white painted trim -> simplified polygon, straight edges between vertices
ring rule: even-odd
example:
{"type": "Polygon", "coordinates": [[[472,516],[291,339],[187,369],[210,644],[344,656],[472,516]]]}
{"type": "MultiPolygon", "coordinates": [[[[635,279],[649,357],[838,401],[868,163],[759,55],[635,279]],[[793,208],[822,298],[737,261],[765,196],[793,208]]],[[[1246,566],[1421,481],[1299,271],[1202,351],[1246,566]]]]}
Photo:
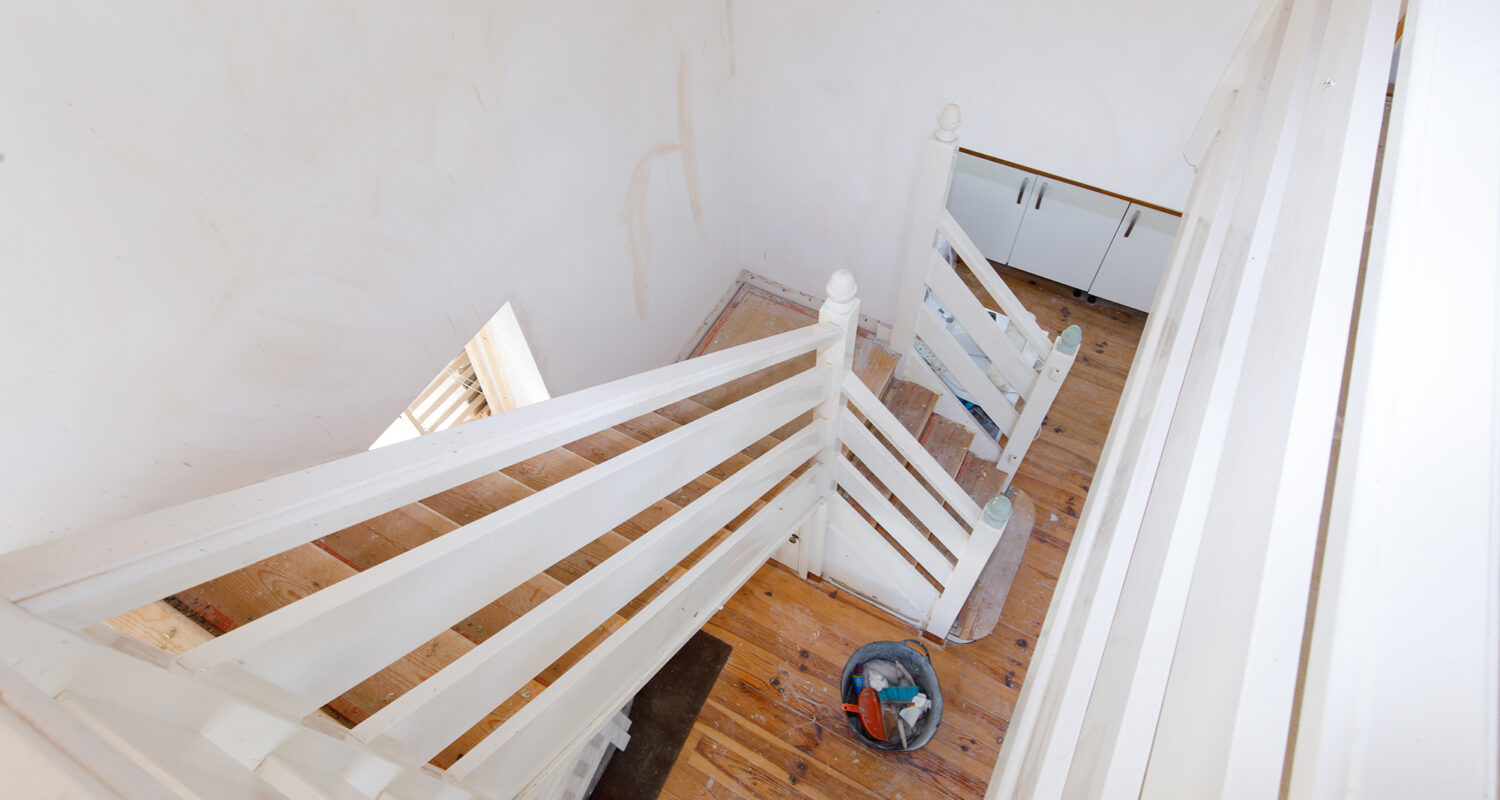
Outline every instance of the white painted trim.
{"type": "Polygon", "coordinates": [[[1495,797],[1500,794],[1496,755],[1500,750],[1500,510],[1500,253],[1495,232],[1500,213],[1500,116],[1492,96],[1500,77],[1500,53],[1494,46],[1500,11],[1494,3],[1468,0],[1412,0],[1407,7],[1394,102],[1349,378],[1347,409],[1328,522],[1287,797],[1299,800],[1346,798],[1495,797]],[[1411,325],[1424,309],[1447,307],[1440,338],[1412,337],[1411,325]],[[1414,389],[1409,378],[1415,365],[1425,377],[1414,389]]]}
{"type": "Polygon", "coordinates": [[[1391,3],[1350,0],[1272,2],[1245,79],[1204,162],[1081,519],[989,790],[989,797],[1264,796],[1277,792],[1301,629],[1361,233],[1375,128],[1359,120],[1379,103],[1364,81],[1383,24],[1395,25],[1391,3]]]}

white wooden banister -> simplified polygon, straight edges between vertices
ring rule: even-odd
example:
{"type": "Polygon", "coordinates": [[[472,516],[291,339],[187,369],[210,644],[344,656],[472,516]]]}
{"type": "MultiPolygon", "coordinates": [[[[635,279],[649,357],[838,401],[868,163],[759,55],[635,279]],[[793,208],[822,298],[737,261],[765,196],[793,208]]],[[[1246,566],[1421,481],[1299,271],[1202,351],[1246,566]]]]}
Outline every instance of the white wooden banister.
{"type": "Polygon", "coordinates": [[[178,659],[184,667],[242,691],[257,692],[269,704],[299,715],[310,712],[575,550],[817,405],[826,394],[831,372],[824,365],[790,378],[484,517],[199,646],[178,659]]]}
{"type": "Polygon", "coordinates": [[[384,750],[391,748],[410,758],[425,762],[455,740],[652,583],[818,451],[827,425],[820,420],[794,434],[614,555],[356,727],[352,734],[384,750]]]}
{"type": "Polygon", "coordinates": [[[990,500],[961,550],[957,554],[957,562],[930,617],[926,632],[941,640],[947,637],[979,577],[999,543],[1011,516],[1012,507],[1010,499],[1003,494],[990,500]]]}
{"type": "Polygon", "coordinates": [[[603,722],[647,681],[718,607],[722,605],[783,542],[788,530],[806,529],[806,521],[822,503],[815,479],[810,473],[798,479],[620,629],[450,768],[447,773],[457,780],[487,787],[498,797],[512,797],[542,768],[555,760],[573,731],[603,722]]]}
{"type": "Polygon", "coordinates": [[[995,272],[987,259],[945,208],[939,218],[939,231],[962,261],[1009,318],[1039,355],[1044,358],[1049,354],[1051,345],[1049,338],[1013,292],[995,272]]]}
{"type": "MultiPolygon", "coordinates": [[[[986,310],[963,282],[956,272],[937,252],[933,251],[927,274],[927,285],[937,296],[946,310],[954,316],[963,329],[980,347],[998,368],[1011,388],[1023,399],[1029,398],[1037,381],[1034,359],[1028,359],[1005,338],[1005,334],[991,320],[986,310]]],[[[1037,353],[1046,353],[1046,349],[1037,349],[1037,353]]]]}
{"type": "MultiPolygon", "coordinates": [[[[0,663],[16,663],[59,713],[81,721],[179,795],[226,796],[261,796],[266,786],[290,797],[484,798],[545,797],[577,782],[561,779],[632,694],[787,539],[805,542],[813,560],[840,461],[839,422],[844,416],[844,378],[851,375],[858,309],[851,275],[835,273],[819,324],[533,406],[452,431],[348,459],[0,558],[0,579],[21,604],[0,601],[0,663]],[[97,620],[167,596],[229,570],[810,351],[818,356],[813,366],[189,650],[176,658],[113,631],[93,639],[97,620]],[[349,732],[324,730],[309,713],[683,485],[811,412],[814,419],[725,478],[349,732]],[[664,589],[445,772],[427,766],[433,758],[666,575],[673,577],[664,589]],[[716,545],[679,576],[674,568],[712,539],[716,545]],[[61,562],[75,553],[88,555],[72,567],[61,562]],[[758,508],[731,532],[724,526],[758,508]]],[[[952,570],[930,544],[928,561],[943,578],[952,570]]]]}
{"type": "MultiPolygon", "coordinates": [[[[835,469],[840,447],[838,424],[844,408],[844,394],[840,388],[847,375],[851,377],[859,315],[855,280],[849,270],[838,270],[830,278],[826,287],[827,297],[819,312],[820,325],[835,327],[841,334],[838,338],[822,346],[818,352],[818,362],[827,372],[826,395],[815,416],[825,423],[823,442],[815,472],[820,492],[825,498],[832,495],[836,484],[835,469]]],[[[808,535],[798,538],[797,569],[803,575],[822,575],[827,527],[827,512],[825,507],[820,509],[808,530],[808,535]]]]}
{"type": "Polygon", "coordinates": [[[979,519],[981,509],[896,417],[857,377],[851,374],[844,377],[843,391],[852,406],[884,439],[895,447],[898,453],[960,518],[971,525],[979,519]]]}
{"type": "Polygon", "coordinates": [[[888,490],[894,493],[929,531],[952,553],[961,550],[966,534],[939,500],[932,495],[904,468],[860,421],[846,410],[839,419],[839,433],[843,446],[848,447],[888,490]]]}
{"type": "MultiPolygon", "coordinates": [[[[0,557],[0,614],[0,680],[25,680],[54,712],[98,734],[85,745],[118,749],[172,795],[400,798],[549,798],[578,783],[565,777],[601,738],[629,697],[774,553],[794,552],[805,573],[821,573],[829,533],[846,531],[885,544],[838,493],[841,487],[899,547],[879,557],[905,571],[904,553],[925,572],[905,595],[934,610],[928,628],[948,628],[994,545],[994,508],[988,517],[852,371],[859,305],[852,276],[841,269],[829,281],[817,324],[433,435],[0,557]],[[812,351],[813,366],[174,656],[96,623],[233,570],[722,384],[812,351]],[[813,419],[460,656],[347,732],[311,713],[697,477],[809,414],[813,419]],[[588,651],[444,771],[428,763],[585,640],[588,651]],[[611,632],[593,636],[665,575],[667,585],[611,632]],[[691,567],[684,560],[715,542],[691,567]]],[[[15,705],[0,695],[0,712],[15,705]]]]}
{"type": "Polygon", "coordinates": [[[992,380],[975,362],[946,328],[943,322],[928,305],[920,308],[916,323],[916,335],[941,361],[944,366],[957,378],[972,400],[983,408],[1003,433],[1010,433],[1017,423],[1019,415],[992,380]]]}
{"type": "Polygon", "coordinates": [[[922,286],[930,252],[934,246],[940,219],[945,212],[955,166],[957,151],[957,131],[960,121],[959,107],[949,103],[941,110],[938,128],[924,146],[922,163],[914,196],[914,210],[897,298],[896,312],[892,324],[891,342],[900,350],[910,343],[923,292],[922,286]]]}
{"type": "Polygon", "coordinates": [[[844,332],[820,325],[800,329],[543,402],[442,432],[343,459],[125,521],[46,542],[0,558],[0,595],[39,615],[73,628],[82,628],[435,493],[746,374],[827,345],[844,332]]]}
{"type": "Polygon", "coordinates": [[[1072,364],[1080,333],[1076,328],[1064,333],[1070,347],[1062,353],[945,207],[956,161],[958,108],[951,105],[944,109],[938,131],[927,145],[917,185],[913,226],[908,238],[890,345],[903,355],[897,373],[939,393],[941,402],[950,402],[960,418],[956,421],[975,431],[985,445],[974,449],[997,459],[1008,488],[1072,364]],[[994,318],[950,265],[943,243],[966,265],[1004,317],[994,318]],[[965,413],[976,405],[994,426],[985,427],[965,413]],[[950,394],[968,403],[961,412],[950,394]],[[1003,450],[990,443],[1004,438],[1003,450]]]}
{"type": "Polygon", "coordinates": [[[1081,329],[1074,324],[1063,331],[1043,363],[1030,399],[1026,402],[1005,446],[999,465],[1007,476],[1003,488],[1008,489],[1027,451],[1037,435],[1047,414],[1074,362],[1082,337],[1081,329]]]}

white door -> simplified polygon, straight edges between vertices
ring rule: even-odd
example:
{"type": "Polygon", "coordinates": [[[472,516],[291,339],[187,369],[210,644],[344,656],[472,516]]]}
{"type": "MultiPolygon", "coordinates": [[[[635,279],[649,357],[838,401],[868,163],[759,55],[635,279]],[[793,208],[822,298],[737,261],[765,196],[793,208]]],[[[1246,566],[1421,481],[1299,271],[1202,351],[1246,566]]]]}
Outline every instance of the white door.
{"type": "Polygon", "coordinates": [[[1007,263],[1029,198],[1039,179],[1029,172],[961,152],[957,156],[955,172],[947,205],[948,210],[986,258],[1001,263],[1007,263]]]}
{"type": "Polygon", "coordinates": [[[1150,311],[1161,276],[1167,263],[1180,220],[1177,216],[1157,210],[1132,204],[1116,234],[1089,289],[1090,294],[1141,310],[1150,311]]]}
{"type": "Polygon", "coordinates": [[[1025,213],[1008,262],[1010,266],[1080,289],[1089,287],[1130,204],[1124,200],[1049,178],[1041,178],[1025,206],[1025,213]]]}

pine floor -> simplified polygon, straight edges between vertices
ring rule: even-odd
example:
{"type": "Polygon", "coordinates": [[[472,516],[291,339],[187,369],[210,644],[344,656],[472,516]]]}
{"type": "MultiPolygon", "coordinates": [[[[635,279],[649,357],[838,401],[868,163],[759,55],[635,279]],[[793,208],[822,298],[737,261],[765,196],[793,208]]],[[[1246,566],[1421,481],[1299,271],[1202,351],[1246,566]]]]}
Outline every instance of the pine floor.
{"type": "MultiPolygon", "coordinates": [[[[762,568],[705,627],[735,648],[670,775],[662,797],[684,800],[699,798],[982,798],[1047,609],[1147,315],[1102,301],[1092,306],[1059,284],[1001,267],[1002,275],[1045,330],[1054,335],[1069,324],[1081,325],[1085,342],[1038,441],[1033,445],[1015,482],[1037,503],[1036,524],[996,633],[972,644],[933,647],[933,660],[943,691],[946,710],[938,733],[925,749],[912,753],[876,753],[856,743],[839,708],[837,681],[849,652],[868,641],[916,638],[919,630],[827,584],[810,584],[773,562],[762,568]]],[[[985,296],[972,276],[959,269],[979,297],[985,296]]]]}

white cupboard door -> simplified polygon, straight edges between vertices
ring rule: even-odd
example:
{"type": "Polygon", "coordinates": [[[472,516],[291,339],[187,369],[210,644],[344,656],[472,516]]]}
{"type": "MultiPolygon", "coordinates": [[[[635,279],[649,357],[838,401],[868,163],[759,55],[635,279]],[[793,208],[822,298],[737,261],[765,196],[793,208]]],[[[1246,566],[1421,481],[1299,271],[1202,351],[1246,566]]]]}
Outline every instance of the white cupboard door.
{"type": "Polygon", "coordinates": [[[1037,183],[1037,176],[1019,169],[965,153],[959,152],[947,207],[950,213],[987,259],[1002,263],[1008,260],[1028,201],[1037,183]]]}
{"type": "Polygon", "coordinates": [[[1090,294],[1134,308],[1149,312],[1174,241],[1179,223],[1179,217],[1158,210],[1132,204],[1110,247],[1089,289],[1090,294]]]}
{"type": "Polygon", "coordinates": [[[1025,213],[1008,264],[1013,267],[1080,289],[1086,289],[1093,279],[1130,204],[1124,200],[1049,178],[1041,178],[1025,208],[1025,213]]]}

